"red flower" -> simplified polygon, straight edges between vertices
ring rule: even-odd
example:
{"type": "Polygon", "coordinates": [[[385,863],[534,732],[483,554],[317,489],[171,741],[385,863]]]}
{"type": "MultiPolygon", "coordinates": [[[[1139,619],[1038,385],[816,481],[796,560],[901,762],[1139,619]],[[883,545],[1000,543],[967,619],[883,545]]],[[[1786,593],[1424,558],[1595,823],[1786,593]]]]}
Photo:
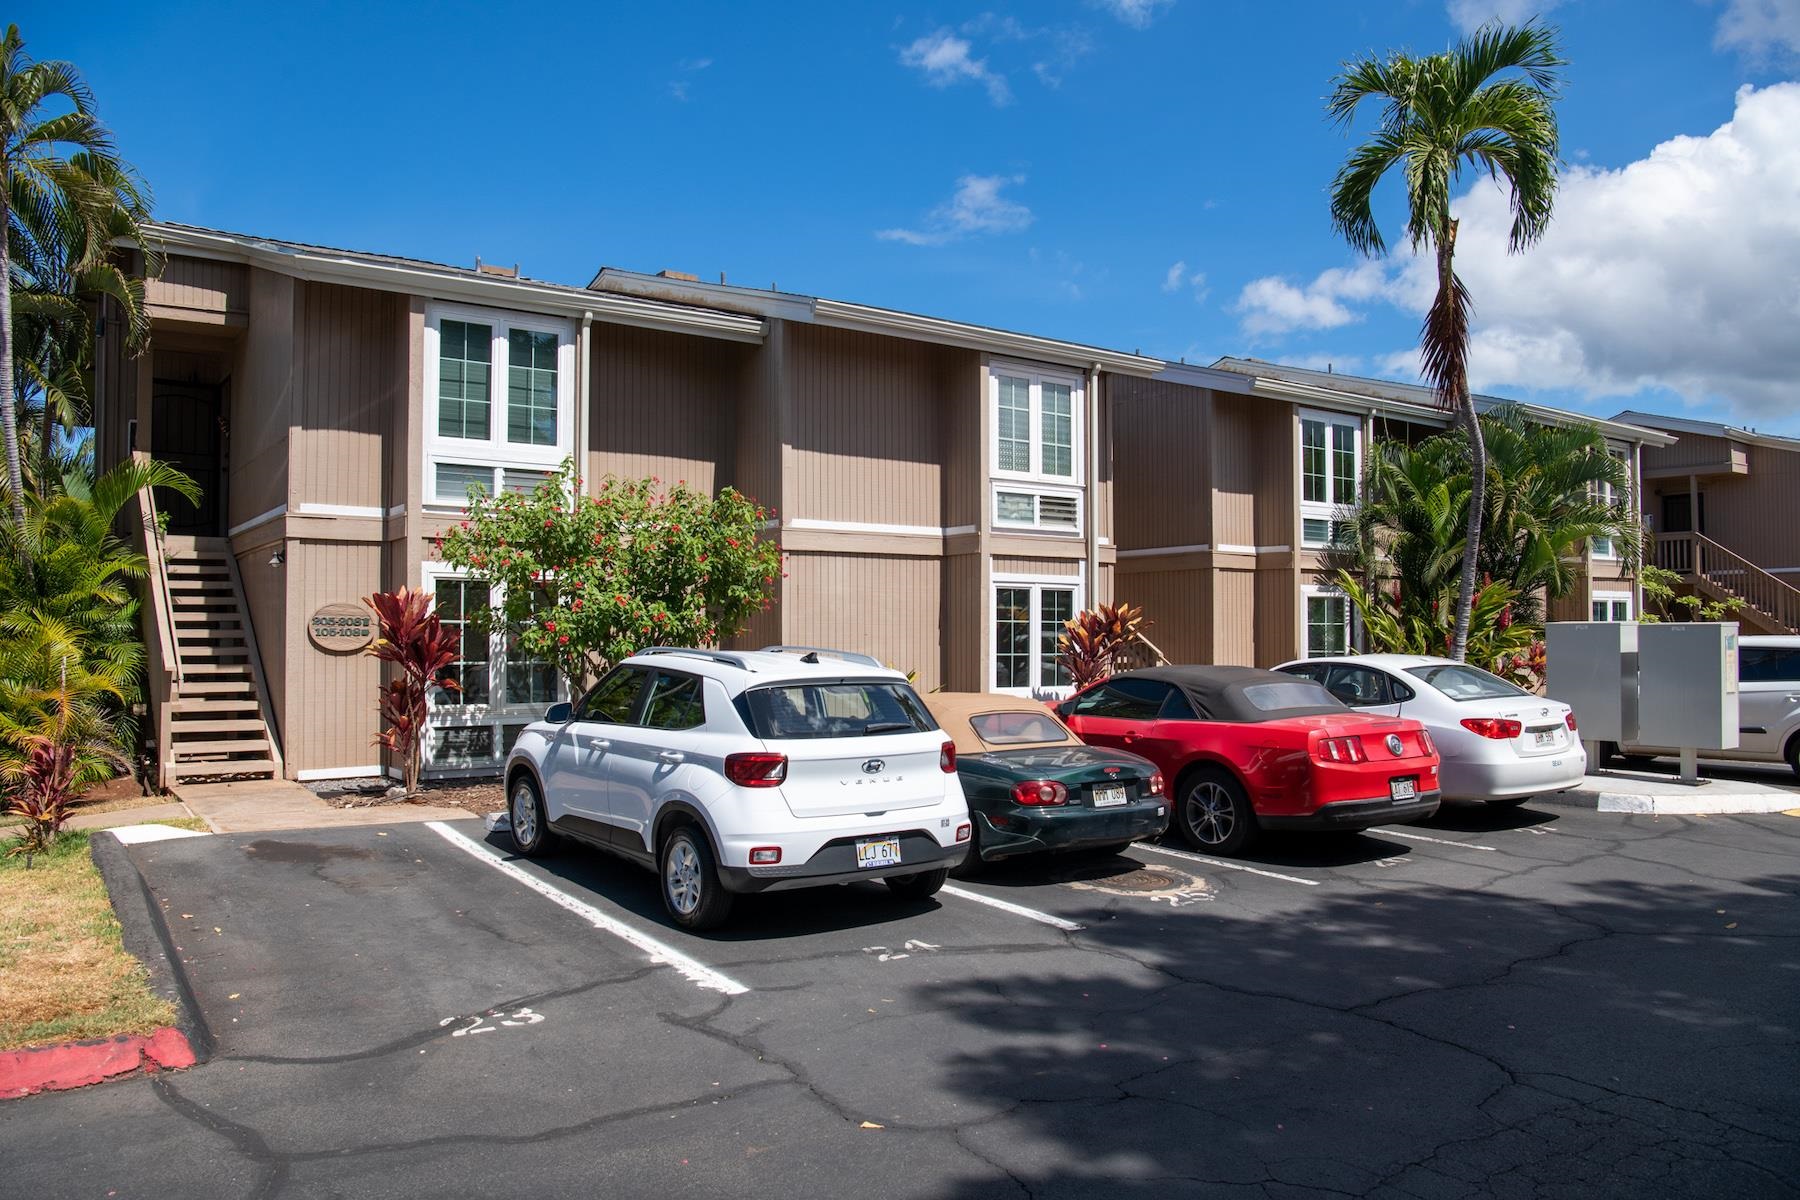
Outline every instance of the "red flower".
{"type": "Polygon", "coordinates": [[[616,602],[619,607],[625,607],[627,604],[627,599],[622,595],[618,595],[616,598],[616,602]]]}
{"type": "Polygon", "coordinates": [[[567,644],[569,640],[568,635],[563,635],[558,638],[558,644],[567,644]]]}
{"type": "Polygon", "coordinates": [[[653,613],[653,620],[658,623],[663,623],[666,619],[666,614],[662,612],[653,613]]]}
{"type": "Polygon", "coordinates": [[[729,546],[735,548],[739,546],[738,540],[734,538],[728,538],[727,541],[729,546]]]}
{"type": "Polygon", "coordinates": [[[545,626],[547,631],[554,633],[557,627],[554,621],[546,621],[545,626]]]}
{"type": "Polygon", "coordinates": [[[553,519],[546,517],[543,523],[545,528],[549,528],[553,526],[553,519]]]}
{"type": "Polygon", "coordinates": [[[572,603],[573,610],[578,611],[583,607],[583,600],[577,597],[572,603]]]}

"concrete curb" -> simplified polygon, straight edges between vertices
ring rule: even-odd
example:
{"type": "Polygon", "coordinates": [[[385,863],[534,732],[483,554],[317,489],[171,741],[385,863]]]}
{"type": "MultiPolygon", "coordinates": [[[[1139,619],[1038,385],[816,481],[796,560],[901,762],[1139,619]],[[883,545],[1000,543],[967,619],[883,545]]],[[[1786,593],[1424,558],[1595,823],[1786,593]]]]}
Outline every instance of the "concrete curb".
{"type": "Polygon", "coordinates": [[[1536,797],[1532,803],[1585,809],[1606,813],[1666,816],[1691,815],[1747,815],[1777,813],[1800,809],[1800,794],[1771,791],[1759,792],[1713,791],[1706,787],[1689,789],[1695,794],[1655,793],[1631,790],[1630,782],[1621,781],[1613,787],[1601,782],[1559,793],[1536,797]]]}
{"type": "Polygon", "coordinates": [[[89,838],[90,853],[106,885],[122,929],[124,947],[144,964],[152,989],[175,1004],[177,1014],[175,1026],[191,1048],[191,1066],[209,1060],[217,1043],[208,1027],[163,918],[147,884],[129,856],[126,846],[116,837],[97,833],[89,838]]]}
{"type": "Polygon", "coordinates": [[[4,1052],[0,1052],[0,1099],[15,1099],[46,1091],[71,1090],[141,1070],[185,1069],[197,1063],[189,1039],[179,1028],[165,1027],[150,1035],[120,1035],[110,1038],[4,1052]]]}

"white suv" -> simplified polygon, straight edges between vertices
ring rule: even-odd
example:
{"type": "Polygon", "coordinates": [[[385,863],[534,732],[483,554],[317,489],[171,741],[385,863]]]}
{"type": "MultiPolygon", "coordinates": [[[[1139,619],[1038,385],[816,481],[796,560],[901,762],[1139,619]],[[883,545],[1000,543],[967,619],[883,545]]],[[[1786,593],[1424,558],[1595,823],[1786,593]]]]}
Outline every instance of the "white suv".
{"type": "Polygon", "coordinates": [[[798,888],[880,877],[900,899],[930,897],[967,852],[971,822],[956,772],[955,751],[904,676],[867,657],[802,646],[735,652],[657,647],[624,660],[573,705],[559,703],[518,737],[505,771],[511,838],[521,856],[543,855],[563,836],[610,851],[658,872],[665,907],[676,923],[691,930],[715,927],[728,917],[735,893],[798,888]]]}
{"type": "MultiPolygon", "coordinates": [[[[1739,743],[1736,749],[1701,752],[1708,759],[1776,763],[1785,762],[1800,777],[1800,635],[1748,635],[1739,638],[1739,743]]],[[[1618,752],[1627,760],[1680,753],[1674,748],[1628,743],[1622,746],[1607,745],[1602,753],[1618,752]]]]}

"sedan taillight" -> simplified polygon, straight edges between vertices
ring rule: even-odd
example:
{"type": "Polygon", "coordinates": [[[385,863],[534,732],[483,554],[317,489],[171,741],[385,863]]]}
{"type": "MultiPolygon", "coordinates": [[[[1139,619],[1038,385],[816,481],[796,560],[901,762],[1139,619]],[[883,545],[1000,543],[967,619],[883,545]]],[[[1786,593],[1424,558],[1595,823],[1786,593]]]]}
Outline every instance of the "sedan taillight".
{"type": "Polygon", "coordinates": [[[1320,740],[1317,747],[1317,757],[1323,761],[1345,763],[1360,763],[1368,761],[1359,736],[1326,737],[1320,740]]]}
{"type": "Polygon", "coordinates": [[[940,752],[940,769],[945,773],[954,773],[957,768],[956,748],[953,742],[947,741],[942,744],[940,752]]]}
{"type": "Polygon", "coordinates": [[[1165,788],[1165,781],[1163,775],[1159,772],[1155,772],[1151,776],[1146,787],[1146,795],[1153,796],[1160,796],[1164,794],[1165,788]]]}
{"type": "Polygon", "coordinates": [[[1572,710],[1566,714],[1565,721],[1568,729],[1573,732],[1578,729],[1576,718],[1572,710]]]}
{"type": "Polygon", "coordinates": [[[1485,738],[1497,740],[1511,740],[1520,736],[1523,729],[1522,723],[1516,720],[1501,718],[1467,718],[1460,721],[1463,727],[1485,738]]]}
{"type": "Polygon", "coordinates": [[[750,788],[766,788],[780,786],[785,780],[789,763],[785,754],[762,752],[731,753],[725,760],[725,772],[729,780],[738,786],[750,788]]]}
{"type": "Polygon", "coordinates": [[[1067,789],[1063,784],[1053,781],[1029,781],[1016,784],[1012,790],[1015,802],[1022,806],[1059,806],[1066,803],[1068,795],[1067,789]]]}

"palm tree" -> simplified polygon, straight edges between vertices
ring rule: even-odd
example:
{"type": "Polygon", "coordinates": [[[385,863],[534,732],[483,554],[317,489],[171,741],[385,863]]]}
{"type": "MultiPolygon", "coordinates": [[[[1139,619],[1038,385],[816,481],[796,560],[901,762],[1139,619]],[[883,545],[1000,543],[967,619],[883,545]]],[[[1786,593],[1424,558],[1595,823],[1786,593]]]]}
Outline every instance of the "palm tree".
{"type": "Polygon", "coordinates": [[[14,528],[24,531],[26,516],[16,405],[13,329],[14,250],[36,245],[32,236],[58,231],[68,245],[41,249],[66,252],[72,248],[103,254],[120,200],[112,181],[130,175],[116,157],[110,134],[95,116],[93,95],[72,64],[58,61],[31,62],[15,24],[0,39],[0,420],[6,455],[6,482],[14,528]]]}
{"type": "Polygon", "coordinates": [[[1472,486],[1452,644],[1453,657],[1464,657],[1479,562],[1488,456],[1467,381],[1470,297],[1453,267],[1459,221],[1451,213],[1450,194],[1466,167],[1506,181],[1513,218],[1508,249],[1517,253],[1539,239],[1550,221],[1557,182],[1559,136],[1554,107],[1562,64],[1554,31],[1533,21],[1521,27],[1489,25],[1442,53],[1419,57],[1398,53],[1348,62],[1335,81],[1326,109],[1335,122],[1348,127],[1363,100],[1374,99],[1384,105],[1378,128],[1343,164],[1332,183],[1332,224],[1355,250],[1374,257],[1387,249],[1371,206],[1376,185],[1396,166],[1404,173],[1408,206],[1407,234],[1414,250],[1430,249],[1436,258],[1437,288],[1421,332],[1422,364],[1442,408],[1455,414],[1468,435],[1472,486]]]}

